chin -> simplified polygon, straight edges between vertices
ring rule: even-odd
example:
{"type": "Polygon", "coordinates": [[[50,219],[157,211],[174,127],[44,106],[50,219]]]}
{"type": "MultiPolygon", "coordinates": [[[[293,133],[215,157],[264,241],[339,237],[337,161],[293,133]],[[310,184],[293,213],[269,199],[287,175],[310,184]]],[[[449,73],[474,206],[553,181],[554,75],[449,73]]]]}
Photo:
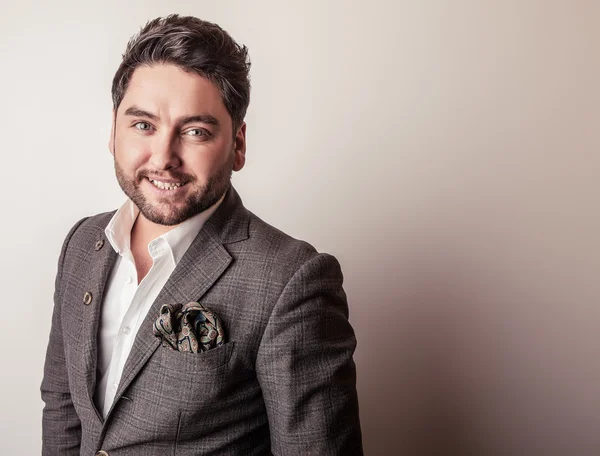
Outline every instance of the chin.
{"type": "Polygon", "coordinates": [[[178,225],[194,215],[195,211],[191,208],[166,209],[162,209],[156,206],[143,205],[138,207],[145,218],[150,221],[159,225],[170,226],[178,225]]]}

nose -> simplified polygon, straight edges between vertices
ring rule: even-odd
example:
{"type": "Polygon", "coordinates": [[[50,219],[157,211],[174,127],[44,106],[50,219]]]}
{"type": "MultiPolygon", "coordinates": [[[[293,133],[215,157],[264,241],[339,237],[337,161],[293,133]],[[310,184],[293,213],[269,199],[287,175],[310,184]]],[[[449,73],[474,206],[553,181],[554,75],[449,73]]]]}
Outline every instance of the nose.
{"type": "Polygon", "coordinates": [[[175,168],[181,165],[177,143],[171,135],[164,134],[166,135],[156,135],[152,145],[151,155],[149,159],[149,166],[156,170],[166,170],[175,168]]]}

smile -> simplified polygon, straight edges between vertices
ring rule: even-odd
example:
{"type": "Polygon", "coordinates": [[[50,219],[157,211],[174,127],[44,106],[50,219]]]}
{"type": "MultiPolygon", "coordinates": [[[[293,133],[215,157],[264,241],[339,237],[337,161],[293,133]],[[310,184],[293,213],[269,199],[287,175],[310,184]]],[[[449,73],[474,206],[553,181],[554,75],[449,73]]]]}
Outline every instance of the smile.
{"type": "Polygon", "coordinates": [[[154,186],[160,189],[165,190],[174,190],[181,187],[184,184],[180,183],[169,183],[151,179],[148,179],[154,186]]]}

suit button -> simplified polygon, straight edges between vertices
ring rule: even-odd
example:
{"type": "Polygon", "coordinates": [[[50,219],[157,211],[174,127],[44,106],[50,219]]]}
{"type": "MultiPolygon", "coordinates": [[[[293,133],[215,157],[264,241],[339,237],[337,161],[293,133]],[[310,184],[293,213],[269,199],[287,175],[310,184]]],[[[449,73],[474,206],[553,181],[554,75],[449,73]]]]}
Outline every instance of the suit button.
{"type": "Polygon", "coordinates": [[[90,292],[85,292],[83,299],[83,303],[86,305],[87,305],[91,304],[93,296],[92,295],[90,292]]]}
{"type": "Polygon", "coordinates": [[[95,250],[98,251],[102,248],[104,244],[104,240],[102,238],[95,243],[95,250]]]}
{"type": "Polygon", "coordinates": [[[95,455],[96,456],[109,456],[109,455],[106,451],[102,450],[98,451],[95,455]]]}

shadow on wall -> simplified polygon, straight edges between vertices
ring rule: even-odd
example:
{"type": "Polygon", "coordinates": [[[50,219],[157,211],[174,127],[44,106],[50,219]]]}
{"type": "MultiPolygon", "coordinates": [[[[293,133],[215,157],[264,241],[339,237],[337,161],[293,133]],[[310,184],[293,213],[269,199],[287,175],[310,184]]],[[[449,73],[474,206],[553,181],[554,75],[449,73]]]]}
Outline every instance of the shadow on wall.
{"type": "Polygon", "coordinates": [[[365,455],[370,456],[407,455],[415,456],[488,455],[526,456],[539,455],[600,455],[600,437],[597,431],[600,420],[600,370],[596,361],[600,355],[599,333],[600,309],[592,298],[597,297],[597,280],[585,271],[582,252],[562,243],[552,253],[545,242],[536,243],[529,235],[510,234],[508,225],[502,225],[494,238],[479,237],[464,227],[457,229],[445,226],[437,233],[421,231],[415,237],[381,232],[376,239],[398,239],[383,246],[381,242],[362,246],[357,258],[345,268],[352,311],[351,320],[357,331],[358,386],[365,455]]]}
{"type": "Polygon", "coordinates": [[[451,311],[460,297],[461,291],[449,276],[441,277],[433,270],[420,272],[417,260],[419,252],[401,252],[400,246],[388,245],[386,251],[366,250],[360,253],[361,260],[348,275],[359,277],[348,291],[353,303],[351,318],[357,330],[358,345],[357,353],[359,397],[365,454],[369,456],[400,455],[463,455],[480,454],[474,446],[474,430],[469,408],[462,395],[451,363],[457,349],[455,334],[461,323],[453,320],[458,316],[451,311]]]}

